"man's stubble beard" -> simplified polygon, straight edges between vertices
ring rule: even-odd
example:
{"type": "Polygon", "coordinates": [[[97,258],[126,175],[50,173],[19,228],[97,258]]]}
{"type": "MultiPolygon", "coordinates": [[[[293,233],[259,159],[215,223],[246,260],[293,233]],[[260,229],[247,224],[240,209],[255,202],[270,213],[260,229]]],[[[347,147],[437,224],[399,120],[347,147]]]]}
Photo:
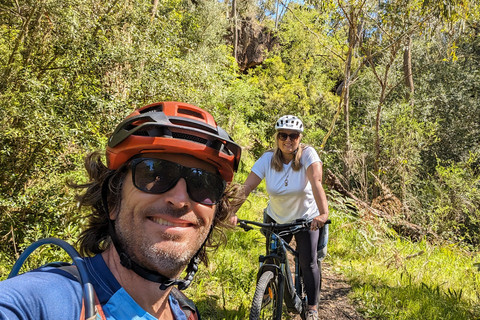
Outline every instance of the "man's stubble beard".
{"type": "MultiPolygon", "coordinates": [[[[197,222],[199,233],[196,241],[188,243],[182,242],[178,242],[181,237],[169,234],[162,233],[160,245],[149,241],[149,237],[141,230],[137,230],[135,225],[123,220],[128,220],[121,217],[125,215],[120,214],[116,220],[115,227],[116,233],[121,244],[126,253],[137,263],[146,268],[171,278],[177,278],[204,243],[209,233],[209,227],[205,226],[205,222],[199,218],[197,222]],[[124,226],[131,226],[126,228],[124,226]]],[[[174,217],[179,217],[184,214],[184,210],[173,210],[162,211],[174,217]]],[[[150,215],[149,213],[156,210],[150,209],[146,209],[138,214],[144,217],[150,215]]]]}

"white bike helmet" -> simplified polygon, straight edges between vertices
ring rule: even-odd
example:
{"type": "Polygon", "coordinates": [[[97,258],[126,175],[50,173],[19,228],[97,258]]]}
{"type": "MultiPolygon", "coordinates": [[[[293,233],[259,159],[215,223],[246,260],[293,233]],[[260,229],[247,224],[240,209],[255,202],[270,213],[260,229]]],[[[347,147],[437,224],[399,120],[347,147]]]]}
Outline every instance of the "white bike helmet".
{"type": "Polygon", "coordinates": [[[304,128],[302,121],[297,117],[292,115],[285,115],[278,119],[278,120],[275,125],[275,130],[284,129],[294,130],[296,131],[303,132],[304,128]]]}

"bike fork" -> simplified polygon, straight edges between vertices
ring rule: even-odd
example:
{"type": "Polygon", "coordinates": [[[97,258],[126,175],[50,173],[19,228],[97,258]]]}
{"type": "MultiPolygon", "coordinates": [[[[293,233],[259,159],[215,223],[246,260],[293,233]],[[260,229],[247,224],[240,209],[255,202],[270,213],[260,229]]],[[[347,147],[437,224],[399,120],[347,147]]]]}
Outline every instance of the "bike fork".
{"type": "Polygon", "coordinates": [[[282,311],[284,292],[285,280],[284,276],[282,272],[277,273],[278,285],[278,293],[276,311],[276,319],[274,320],[281,320],[282,318],[282,311]]]}

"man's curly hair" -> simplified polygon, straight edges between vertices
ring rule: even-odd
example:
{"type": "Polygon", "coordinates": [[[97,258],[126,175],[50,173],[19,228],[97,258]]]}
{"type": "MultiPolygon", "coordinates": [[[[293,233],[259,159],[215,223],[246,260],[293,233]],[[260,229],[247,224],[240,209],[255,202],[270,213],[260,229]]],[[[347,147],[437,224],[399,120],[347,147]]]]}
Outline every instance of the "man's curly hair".
{"type": "MultiPolygon", "coordinates": [[[[109,213],[105,211],[102,198],[102,188],[105,181],[108,181],[108,197],[107,195],[108,207],[111,212],[118,212],[122,201],[122,191],[124,182],[128,172],[129,161],[122,165],[119,169],[115,170],[108,169],[103,163],[101,159],[102,155],[100,152],[93,152],[86,156],[85,161],[85,165],[89,178],[89,182],[85,184],[79,184],[71,183],[70,186],[76,189],[85,189],[85,191],[77,196],[80,206],[87,207],[91,207],[92,212],[88,217],[87,223],[78,240],[78,244],[81,254],[89,256],[101,253],[107,249],[112,243],[109,233],[110,224],[109,213]]],[[[215,216],[212,224],[213,230],[200,251],[199,257],[203,263],[208,264],[208,258],[206,252],[206,247],[212,248],[216,248],[221,244],[226,242],[226,237],[223,229],[232,228],[228,221],[232,213],[236,211],[241,204],[242,200],[240,194],[241,189],[239,184],[231,183],[227,187],[222,199],[216,206],[215,216]]]]}

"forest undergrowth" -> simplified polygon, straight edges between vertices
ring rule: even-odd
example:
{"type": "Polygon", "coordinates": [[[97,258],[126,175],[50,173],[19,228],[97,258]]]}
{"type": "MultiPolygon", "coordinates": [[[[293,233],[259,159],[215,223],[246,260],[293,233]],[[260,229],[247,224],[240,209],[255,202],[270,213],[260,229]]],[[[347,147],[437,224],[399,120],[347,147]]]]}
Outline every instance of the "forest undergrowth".
{"type": "MultiPolygon", "coordinates": [[[[82,158],[91,151],[104,150],[109,137],[120,120],[140,106],[159,101],[182,101],[205,108],[244,150],[234,182],[243,183],[256,159],[273,146],[274,123],[280,115],[298,115],[306,126],[301,142],[315,147],[324,165],[324,181],[331,170],[345,189],[364,203],[361,207],[329,190],[332,224],[327,264],[352,286],[351,301],[364,317],[378,319],[480,319],[478,300],[479,272],[475,269],[480,245],[480,10],[479,1],[284,1],[281,11],[274,7],[283,1],[90,1],[40,1],[6,1],[0,11],[0,186],[0,280],[5,279],[15,260],[32,241],[53,236],[74,244],[88,215],[88,208],[78,209],[74,193],[65,182],[87,183],[82,158]],[[367,208],[384,211],[375,218],[367,208]],[[401,231],[410,227],[410,237],[401,231]]],[[[259,233],[233,229],[227,233],[228,244],[211,255],[211,264],[201,267],[188,294],[197,302],[204,319],[246,319],[255,284],[259,255],[263,253],[263,238],[259,233]]],[[[242,218],[259,220],[268,200],[261,188],[238,213],[242,218]]],[[[25,271],[51,261],[69,260],[61,250],[41,248],[26,262],[25,271]]]]}

